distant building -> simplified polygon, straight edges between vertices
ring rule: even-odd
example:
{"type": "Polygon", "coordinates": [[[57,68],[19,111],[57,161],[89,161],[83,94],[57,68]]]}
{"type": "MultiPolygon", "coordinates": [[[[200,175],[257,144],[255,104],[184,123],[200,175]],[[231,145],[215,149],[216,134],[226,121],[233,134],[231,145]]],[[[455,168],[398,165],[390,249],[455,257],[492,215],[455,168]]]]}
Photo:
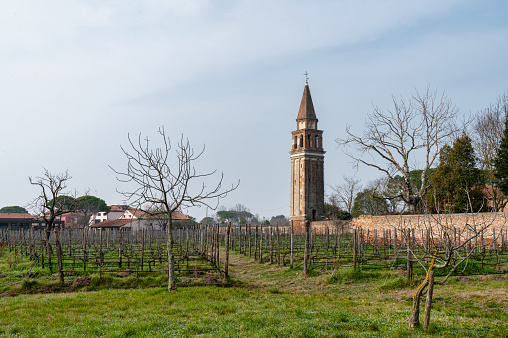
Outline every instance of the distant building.
{"type": "MultiPolygon", "coordinates": [[[[37,218],[28,213],[0,213],[0,229],[17,230],[23,229],[27,230],[31,228],[38,229],[45,229],[45,223],[43,219],[37,218]]],[[[59,220],[55,220],[54,225],[63,228],[64,226],[64,222],[59,220]]]]}
{"type": "MultiPolygon", "coordinates": [[[[94,222],[90,224],[90,229],[99,228],[120,228],[133,230],[150,229],[164,229],[167,223],[167,220],[160,216],[151,216],[138,209],[123,205],[114,205],[110,207],[110,212],[106,215],[106,219],[103,221],[97,221],[100,219],[104,219],[102,214],[101,216],[95,215],[94,222]]],[[[190,217],[180,212],[176,211],[172,215],[172,219],[176,224],[180,223],[190,221],[190,217]]]]}
{"type": "Polygon", "coordinates": [[[318,130],[318,120],[316,116],[307,80],[306,82],[297,118],[297,129],[292,132],[292,149],[290,153],[291,163],[291,187],[290,210],[290,218],[295,228],[299,228],[303,227],[305,220],[316,221],[324,220],[324,153],[322,141],[322,130],[318,130]]]}

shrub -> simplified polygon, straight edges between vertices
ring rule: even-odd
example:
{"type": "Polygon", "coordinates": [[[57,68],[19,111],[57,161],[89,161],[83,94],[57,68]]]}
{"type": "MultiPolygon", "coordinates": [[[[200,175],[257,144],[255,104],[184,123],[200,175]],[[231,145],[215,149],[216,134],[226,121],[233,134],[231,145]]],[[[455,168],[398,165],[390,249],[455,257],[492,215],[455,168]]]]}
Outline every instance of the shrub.
{"type": "Polygon", "coordinates": [[[383,290],[393,290],[400,289],[411,286],[410,282],[408,282],[406,278],[402,276],[401,276],[396,277],[396,278],[388,280],[378,287],[378,289],[383,290]]]}
{"type": "Polygon", "coordinates": [[[329,280],[330,283],[360,282],[378,279],[384,275],[380,271],[365,270],[354,270],[351,266],[346,268],[338,269],[333,272],[329,280]]]}
{"type": "Polygon", "coordinates": [[[34,279],[24,278],[22,281],[21,286],[23,290],[28,290],[32,289],[37,286],[39,285],[39,283],[38,281],[34,279]]]}

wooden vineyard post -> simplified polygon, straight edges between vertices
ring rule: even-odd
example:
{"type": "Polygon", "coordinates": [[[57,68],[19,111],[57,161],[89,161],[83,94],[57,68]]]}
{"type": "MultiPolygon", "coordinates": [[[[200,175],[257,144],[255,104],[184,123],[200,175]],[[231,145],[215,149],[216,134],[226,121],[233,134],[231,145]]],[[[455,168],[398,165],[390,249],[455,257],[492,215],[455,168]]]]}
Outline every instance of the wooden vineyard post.
{"type": "Polygon", "coordinates": [[[35,261],[34,248],[34,244],[33,239],[34,241],[33,234],[33,227],[30,227],[28,233],[29,238],[29,242],[30,248],[29,246],[30,254],[30,259],[33,261],[35,261]]]}
{"type": "Polygon", "coordinates": [[[279,266],[281,265],[280,254],[280,236],[278,223],[276,223],[276,231],[277,249],[277,262],[279,266]]]}
{"type": "Polygon", "coordinates": [[[45,265],[44,254],[44,240],[42,240],[42,233],[40,228],[39,230],[39,239],[40,243],[41,261],[41,266],[44,270],[45,265]]]}
{"type": "Polygon", "coordinates": [[[263,227],[264,226],[260,225],[260,239],[259,251],[260,263],[263,263],[263,227]]]}
{"type": "Polygon", "coordinates": [[[231,222],[228,222],[225,237],[225,256],[224,273],[227,280],[229,277],[228,267],[229,263],[229,239],[231,227],[231,222]]]}
{"type": "Polygon", "coordinates": [[[242,251],[242,241],[241,232],[242,228],[241,224],[238,224],[238,250],[241,255],[242,251]]]}
{"type": "Polygon", "coordinates": [[[413,271],[411,256],[411,229],[407,229],[407,254],[406,261],[407,259],[406,273],[406,277],[408,282],[410,282],[412,279],[412,275],[413,271]]]}
{"type": "Polygon", "coordinates": [[[248,224],[246,224],[245,227],[245,229],[243,237],[243,250],[244,256],[247,256],[247,239],[248,241],[247,234],[248,224]]]}
{"type": "Polygon", "coordinates": [[[119,247],[118,252],[119,264],[119,268],[123,267],[122,266],[123,247],[123,229],[121,228],[117,231],[119,231],[119,247]]]}
{"type": "Polygon", "coordinates": [[[87,229],[83,228],[83,241],[82,245],[83,259],[83,271],[86,271],[87,256],[86,243],[86,238],[87,238],[86,234],[86,230],[87,229]]]}
{"type": "Polygon", "coordinates": [[[273,228],[271,223],[269,226],[269,241],[270,259],[270,264],[273,264],[273,228]]]}
{"type": "Polygon", "coordinates": [[[249,224],[247,225],[248,231],[248,241],[249,253],[249,257],[252,257],[252,248],[251,243],[252,245],[251,236],[252,234],[251,229],[251,225],[249,224]]]}
{"type": "Polygon", "coordinates": [[[377,229],[374,229],[374,250],[375,254],[378,254],[378,236],[377,229]]]}
{"type": "Polygon", "coordinates": [[[294,266],[294,232],[293,221],[290,221],[290,260],[290,266],[292,270],[294,266]]]}
{"type": "Polygon", "coordinates": [[[311,246],[310,239],[310,221],[306,219],[305,224],[305,240],[304,259],[304,275],[308,277],[308,268],[310,252],[310,244],[311,246]]]}
{"type": "Polygon", "coordinates": [[[259,226],[256,224],[255,228],[254,241],[254,259],[257,259],[258,257],[258,231],[259,226]]]}
{"type": "Polygon", "coordinates": [[[492,233],[493,243],[492,241],[494,251],[496,255],[496,259],[498,265],[499,263],[499,253],[497,247],[497,242],[496,237],[495,228],[492,229],[492,233]]]}
{"type": "Polygon", "coordinates": [[[357,269],[357,229],[354,229],[353,240],[353,265],[355,272],[357,269]]]}
{"type": "Polygon", "coordinates": [[[398,242],[397,237],[397,229],[394,229],[394,249],[395,261],[397,258],[397,240],[398,242]]]}
{"type": "Polygon", "coordinates": [[[102,248],[103,242],[102,238],[103,239],[102,235],[103,229],[101,226],[99,229],[99,267],[99,277],[102,281],[102,262],[103,252],[102,248]]]}
{"type": "Polygon", "coordinates": [[[144,261],[145,237],[145,228],[142,228],[141,248],[141,264],[140,262],[141,271],[143,271],[144,265],[144,261]]]}
{"type": "Polygon", "coordinates": [[[220,271],[220,232],[220,225],[221,224],[217,223],[216,232],[216,247],[215,245],[216,253],[216,262],[218,270],[220,271]]]}
{"type": "Polygon", "coordinates": [[[341,229],[337,228],[337,257],[338,261],[340,259],[341,251],[341,229]]]}

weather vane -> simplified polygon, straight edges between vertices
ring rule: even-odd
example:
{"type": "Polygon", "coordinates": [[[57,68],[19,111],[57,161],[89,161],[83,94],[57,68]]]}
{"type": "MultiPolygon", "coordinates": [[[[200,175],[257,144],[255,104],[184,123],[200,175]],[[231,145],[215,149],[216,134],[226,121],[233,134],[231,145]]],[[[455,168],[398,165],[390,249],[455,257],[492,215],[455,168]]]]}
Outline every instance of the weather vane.
{"type": "Polygon", "coordinates": [[[308,72],[307,71],[302,75],[305,75],[306,81],[307,84],[309,77],[308,76],[308,72]]]}

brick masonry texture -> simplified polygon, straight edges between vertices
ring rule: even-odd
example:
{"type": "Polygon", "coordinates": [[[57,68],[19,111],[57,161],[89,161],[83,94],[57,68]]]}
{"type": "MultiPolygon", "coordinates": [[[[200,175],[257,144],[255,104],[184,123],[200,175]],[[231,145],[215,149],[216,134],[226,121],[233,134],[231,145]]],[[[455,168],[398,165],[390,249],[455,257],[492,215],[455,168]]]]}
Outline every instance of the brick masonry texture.
{"type": "MultiPolygon", "coordinates": [[[[417,241],[421,243],[423,237],[425,241],[429,234],[428,229],[433,229],[432,236],[436,239],[442,238],[442,230],[447,229],[451,231],[457,240],[463,241],[470,236],[476,231],[486,228],[482,236],[486,246],[490,245],[495,236],[497,245],[508,245],[508,213],[502,212],[496,213],[462,214],[448,214],[440,215],[436,214],[422,215],[393,215],[377,216],[363,215],[350,221],[334,221],[312,222],[311,227],[317,233],[322,234],[326,232],[327,226],[331,232],[333,228],[341,228],[343,232],[347,232],[353,229],[362,229],[365,236],[372,242],[375,238],[379,242],[383,241],[383,237],[389,236],[393,240],[395,229],[398,234],[397,241],[403,241],[403,231],[406,229],[411,229],[411,234],[417,241]]],[[[482,238],[478,236],[478,241],[482,238]]]]}

